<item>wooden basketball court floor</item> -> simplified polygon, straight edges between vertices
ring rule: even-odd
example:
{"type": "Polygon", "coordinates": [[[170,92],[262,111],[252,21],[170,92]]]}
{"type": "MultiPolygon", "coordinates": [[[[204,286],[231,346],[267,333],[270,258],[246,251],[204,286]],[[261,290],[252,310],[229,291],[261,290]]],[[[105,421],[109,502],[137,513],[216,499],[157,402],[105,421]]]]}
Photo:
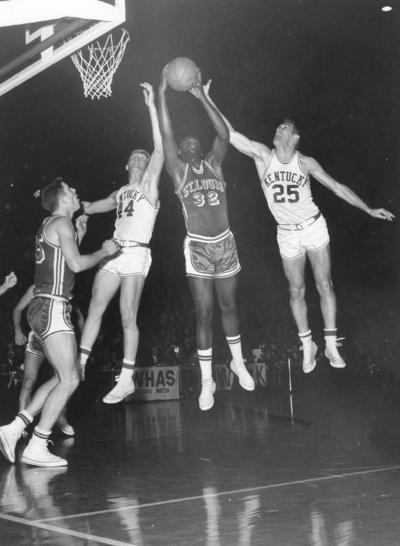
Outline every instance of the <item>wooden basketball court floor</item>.
{"type": "MultiPolygon", "coordinates": [[[[281,546],[302,545],[325,546],[392,546],[400,543],[400,399],[398,389],[380,377],[362,372],[332,370],[325,361],[309,376],[295,374],[293,399],[286,393],[269,393],[264,387],[247,394],[236,384],[230,392],[217,393],[214,409],[204,413],[198,409],[196,397],[173,401],[121,404],[113,408],[102,404],[99,393],[82,386],[71,403],[70,420],[77,430],[75,439],[54,436],[54,451],[69,459],[69,468],[47,469],[0,461],[0,545],[5,546],[40,545],[57,546],[132,545],[281,546]]],[[[9,420],[16,408],[16,391],[1,388],[1,425],[9,420]]]]}

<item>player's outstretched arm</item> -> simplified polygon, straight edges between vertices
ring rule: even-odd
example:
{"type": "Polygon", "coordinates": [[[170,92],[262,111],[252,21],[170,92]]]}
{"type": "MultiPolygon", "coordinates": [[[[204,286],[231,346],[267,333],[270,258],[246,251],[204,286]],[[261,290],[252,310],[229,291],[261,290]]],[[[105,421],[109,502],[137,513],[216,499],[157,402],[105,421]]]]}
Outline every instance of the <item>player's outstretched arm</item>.
{"type": "Polygon", "coordinates": [[[230,122],[220,110],[213,100],[210,95],[210,88],[212,80],[209,80],[203,87],[205,95],[207,96],[209,100],[220,114],[229,130],[230,143],[240,152],[251,157],[255,160],[265,161],[263,162],[269,161],[271,154],[271,150],[266,145],[249,139],[249,138],[235,130],[230,122]]]}
{"type": "Polygon", "coordinates": [[[51,238],[57,237],[61,248],[62,253],[70,269],[76,273],[89,269],[97,265],[102,259],[115,254],[119,251],[118,245],[112,240],[104,241],[102,248],[91,254],[85,255],[81,255],[75,239],[75,233],[71,221],[64,217],[59,217],[49,228],[49,236],[51,233],[51,238]],[[52,227],[52,233],[50,231],[52,227]]]}
{"type": "Polygon", "coordinates": [[[35,286],[33,283],[27,290],[18,302],[14,308],[12,313],[12,317],[14,329],[14,341],[16,345],[21,346],[25,344],[27,340],[25,335],[22,330],[21,325],[22,313],[24,309],[28,306],[33,297],[33,293],[35,286]]]}
{"type": "Polygon", "coordinates": [[[94,202],[81,201],[82,206],[85,214],[89,215],[108,212],[115,209],[117,205],[115,198],[117,191],[113,191],[109,196],[104,199],[98,200],[94,202]]]}
{"type": "Polygon", "coordinates": [[[17,278],[14,272],[11,272],[10,274],[5,277],[5,281],[4,282],[0,287],[0,295],[4,294],[5,292],[17,284],[17,278]]]}
{"type": "Polygon", "coordinates": [[[229,145],[229,130],[221,114],[214,104],[210,101],[209,97],[205,94],[203,86],[199,78],[199,82],[194,87],[190,89],[190,93],[194,95],[200,101],[209,117],[212,124],[217,134],[216,138],[214,140],[212,148],[212,153],[209,157],[214,165],[215,166],[220,166],[225,158],[229,145]]]}
{"type": "Polygon", "coordinates": [[[304,169],[307,172],[323,185],[332,191],[339,197],[351,205],[362,210],[371,216],[385,220],[391,221],[395,218],[393,214],[385,209],[381,208],[373,209],[368,206],[356,193],[347,186],[338,182],[327,173],[315,159],[309,157],[301,156],[301,165],[304,169]]]}
{"type": "Polygon", "coordinates": [[[183,164],[178,155],[178,148],[174,136],[169,111],[166,99],[166,93],[168,86],[166,79],[166,66],[163,70],[159,87],[159,122],[165,156],[166,168],[174,183],[175,188],[179,187],[183,168],[183,164]]]}
{"type": "Polygon", "coordinates": [[[153,87],[149,83],[145,82],[140,84],[143,89],[144,100],[149,112],[152,129],[154,149],[151,155],[149,164],[147,168],[147,176],[143,177],[144,188],[143,188],[148,198],[155,204],[158,200],[158,184],[164,160],[164,152],[157,111],[155,104],[153,87]]]}

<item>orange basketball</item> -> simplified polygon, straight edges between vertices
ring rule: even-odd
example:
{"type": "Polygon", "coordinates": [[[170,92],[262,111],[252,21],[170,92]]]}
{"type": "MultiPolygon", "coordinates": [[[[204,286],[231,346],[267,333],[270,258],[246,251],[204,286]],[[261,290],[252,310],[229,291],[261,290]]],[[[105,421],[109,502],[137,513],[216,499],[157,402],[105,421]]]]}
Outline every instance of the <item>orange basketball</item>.
{"type": "Polygon", "coordinates": [[[192,88],[199,80],[199,70],[195,63],[191,59],[184,57],[174,58],[168,65],[166,72],[166,78],[168,85],[177,91],[186,91],[192,88]]]}

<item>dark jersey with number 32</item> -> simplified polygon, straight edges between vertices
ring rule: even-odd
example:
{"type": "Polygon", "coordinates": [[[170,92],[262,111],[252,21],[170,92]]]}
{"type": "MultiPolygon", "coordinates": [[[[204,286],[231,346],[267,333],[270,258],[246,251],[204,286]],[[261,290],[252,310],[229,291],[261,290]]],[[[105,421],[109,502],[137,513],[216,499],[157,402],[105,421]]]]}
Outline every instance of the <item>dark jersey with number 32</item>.
{"type": "Polygon", "coordinates": [[[229,229],[229,224],[227,208],[226,187],[226,183],[218,178],[216,174],[210,165],[206,161],[202,161],[198,169],[188,164],[186,166],[182,183],[176,193],[182,204],[187,231],[189,235],[208,237],[214,237],[219,235],[229,229]]]}
{"type": "Polygon", "coordinates": [[[61,247],[50,242],[46,237],[46,229],[50,223],[56,220],[58,216],[52,216],[44,219],[36,235],[35,244],[35,272],[34,281],[35,287],[34,294],[45,294],[62,297],[70,299],[72,295],[72,290],[74,285],[75,273],[69,268],[61,251],[61,247]]]}

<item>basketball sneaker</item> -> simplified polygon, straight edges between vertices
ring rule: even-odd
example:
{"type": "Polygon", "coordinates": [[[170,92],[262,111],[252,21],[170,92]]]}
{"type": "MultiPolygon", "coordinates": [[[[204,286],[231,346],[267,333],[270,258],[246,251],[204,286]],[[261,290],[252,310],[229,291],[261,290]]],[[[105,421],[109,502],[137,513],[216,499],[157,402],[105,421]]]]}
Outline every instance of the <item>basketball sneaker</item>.
{"type": "Polygon", "coordinates": [[[74,428],[70,425],[64,415],[60,415],[55,424],[55,426],[60,432],[66,436],[74,436],[75,432],[74,428]]]}
{"type": "Polygon", "coordinates": [[[52,467],[67,466],[68,464],[67,460],[57,456],[49,451],[47,446],[51,442],[33,442],[31,441],[28,445],[23,452],[20,461],[32,466],[47,467],[52,467]]]}
{"type": "Polygon", "coordinates": [[[342,369],[346,367],[346,363],[345,362],[339,353],[337,347],[340,347],[342,345],[341,341],[346,338],[337,338],[334,343],[326,343],[325,354],[329,361],[331,366],[335,368],[342,369]]]}
{"type": "Polygon", "coordinates": [[[131,379],[122,381],[118,376],[117,383],[113,389],[103,398],[103,402],[109,404],[114,404],[120,402],[135,391],[135,385],[133,379],[131,379]]]}
{"type": "Polygon", "coordinates": [[[201,392],[199,398],[199,406],[202,411],[206,411],[212,408],[214,404],[214,394],[216,389],[216,385],[213,379],[210,378],[205,380],[202,384],[201,392]]]}
{"type": "Polygon", "coordinates": [[[16,445],[22,433],[16,430],[12,423],[2,427],[0,427],[0,451],[9,462],[14,463],[15,461],[15,451],[16,445]]]}
{"type": "Polygon", "coordinates": [[[231,371],[238,377],[240,386],[244,389],[252,392],[255,388],[255,384],[254,380],[248,371],[243,361],[235,361],[234,358],[231,362],[230,367],[231,371]]]}
{"type": "Polygon", "coordinates": [[[316,366],[316,355],[318,348],[314,341],[312,339],[311,342],[302,343],[304,344],[300,348],[301,351],[303,351],[303,372],[307,374],[312,372],[316,366]]]}

